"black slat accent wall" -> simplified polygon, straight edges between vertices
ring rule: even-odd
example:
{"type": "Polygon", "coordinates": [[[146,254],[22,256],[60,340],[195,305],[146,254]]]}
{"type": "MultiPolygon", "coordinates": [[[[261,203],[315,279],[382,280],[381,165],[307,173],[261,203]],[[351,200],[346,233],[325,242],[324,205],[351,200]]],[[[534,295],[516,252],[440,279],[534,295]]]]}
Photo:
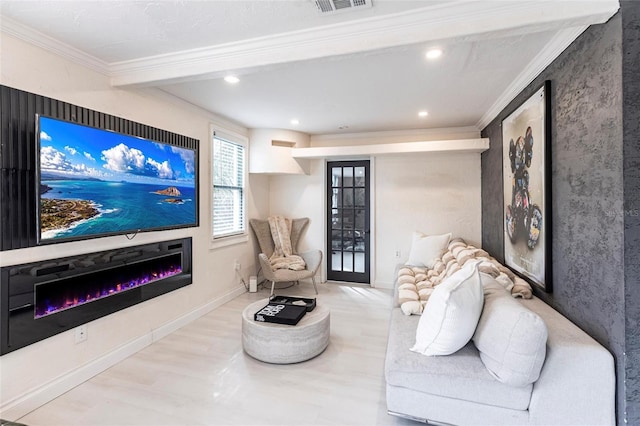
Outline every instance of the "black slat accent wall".
{"type": "Polygon", "coordinates": [[[150,139],[181,147],[198,150],[198,140],[64,102],[13,88],[0,85],[0,251],[22,248],[33,247],[37,242],[37,214],[36,173],[38,161],[36,149],[36,114],[40,114],[126,134],[150,139]]]}

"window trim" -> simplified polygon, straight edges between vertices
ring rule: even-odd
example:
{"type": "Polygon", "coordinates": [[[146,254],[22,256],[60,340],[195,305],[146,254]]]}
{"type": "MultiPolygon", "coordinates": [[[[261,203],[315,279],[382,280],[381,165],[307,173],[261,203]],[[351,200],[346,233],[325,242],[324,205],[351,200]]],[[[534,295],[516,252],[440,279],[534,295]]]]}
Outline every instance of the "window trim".
{"type": "Polygon", "coordinates": [[[247,198],[248,184],[249,148],[249,142],[247,137],[237,133],[219,129],[212,126],[210,134],[210,166],[209,170],[210,176],[209,182],[210,198],[210,209],[209,222],[210,230],[209,234],[210,242],[210,249],[214,249],[242,243],[248,242],[247,198]],[[213,203],[214,199],[214,194],[213,171],[215,162],[214,159],[214,138],[216,138],[240,145],[244,148],[244,159],[243,184],[242,191],[243,231],[230,233],[214,237],[213,233],[214,213],[213,203]]]}

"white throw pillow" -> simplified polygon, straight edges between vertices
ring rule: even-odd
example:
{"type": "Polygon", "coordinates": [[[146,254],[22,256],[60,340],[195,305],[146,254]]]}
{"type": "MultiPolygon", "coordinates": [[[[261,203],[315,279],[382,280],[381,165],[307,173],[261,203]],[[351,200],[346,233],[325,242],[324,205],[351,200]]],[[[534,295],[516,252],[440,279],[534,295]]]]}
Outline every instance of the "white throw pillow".
{"type": "Polygon", "coordinates": [[[416,335],[416,343],[410,350],[427,355],[448,355],[457,351],[466,345],[474,334],[482,309],[484,300],[482,283],[478,269],[477,262],[468,262],[463,268],[446,279],[436,287],[428,300],[418,324],[416,335]]]}
{"type": "Polygon", "coordinates": [[[439,235],[428,236],[420,232],[413,232],[412,243],[408,261],[405,263],[408,265],[431,268],[433,267],[437,259],[439,259],[443,252],[447,247],[450,241],[452,234],[450,233],[439,235]]]}
{"type": "Polygon", "coordinates": [[[524,386],[535,382],[539,377],[546,355],[546,345],[548,333],[544,320],[537,314],[528,309],[519,302],[498,282],[490,276],[483,274],[482,278],[485,290],[485,302],[483,311],[473,338],[474,343],[479,351],[481,360],[492,375],[499,381],[512,386],[524,386]]]}

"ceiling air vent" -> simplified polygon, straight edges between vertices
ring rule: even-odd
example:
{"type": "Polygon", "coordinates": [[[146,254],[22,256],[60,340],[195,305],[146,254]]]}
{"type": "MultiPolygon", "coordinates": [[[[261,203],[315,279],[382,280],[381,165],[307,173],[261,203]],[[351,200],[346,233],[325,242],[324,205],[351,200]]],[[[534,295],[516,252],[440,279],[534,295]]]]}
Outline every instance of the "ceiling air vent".
{"type": "Polygon", "coordinates": [[[372,5],[372,0],[315,0],[315,2],[317,9],[320,14],[329,14],[364,8],[370,8],[372,5]]]}

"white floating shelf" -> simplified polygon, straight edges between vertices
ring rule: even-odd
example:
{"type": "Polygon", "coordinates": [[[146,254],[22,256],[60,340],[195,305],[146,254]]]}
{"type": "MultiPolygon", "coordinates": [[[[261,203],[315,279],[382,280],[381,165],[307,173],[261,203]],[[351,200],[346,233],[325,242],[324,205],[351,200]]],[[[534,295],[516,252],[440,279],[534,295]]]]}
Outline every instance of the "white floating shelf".
{"type": "Polygon", "coordinates": [[[298,148],[291,148],[292,157],[299,159],[315,159],[341,157],[352,157],[363,156],[420,153],[452,153],[456,152],[463,153],[480,153],[489,149],[489,138],[478,138],[476,139],[446,140],[397,143],[364,145],[298,148]]]}

